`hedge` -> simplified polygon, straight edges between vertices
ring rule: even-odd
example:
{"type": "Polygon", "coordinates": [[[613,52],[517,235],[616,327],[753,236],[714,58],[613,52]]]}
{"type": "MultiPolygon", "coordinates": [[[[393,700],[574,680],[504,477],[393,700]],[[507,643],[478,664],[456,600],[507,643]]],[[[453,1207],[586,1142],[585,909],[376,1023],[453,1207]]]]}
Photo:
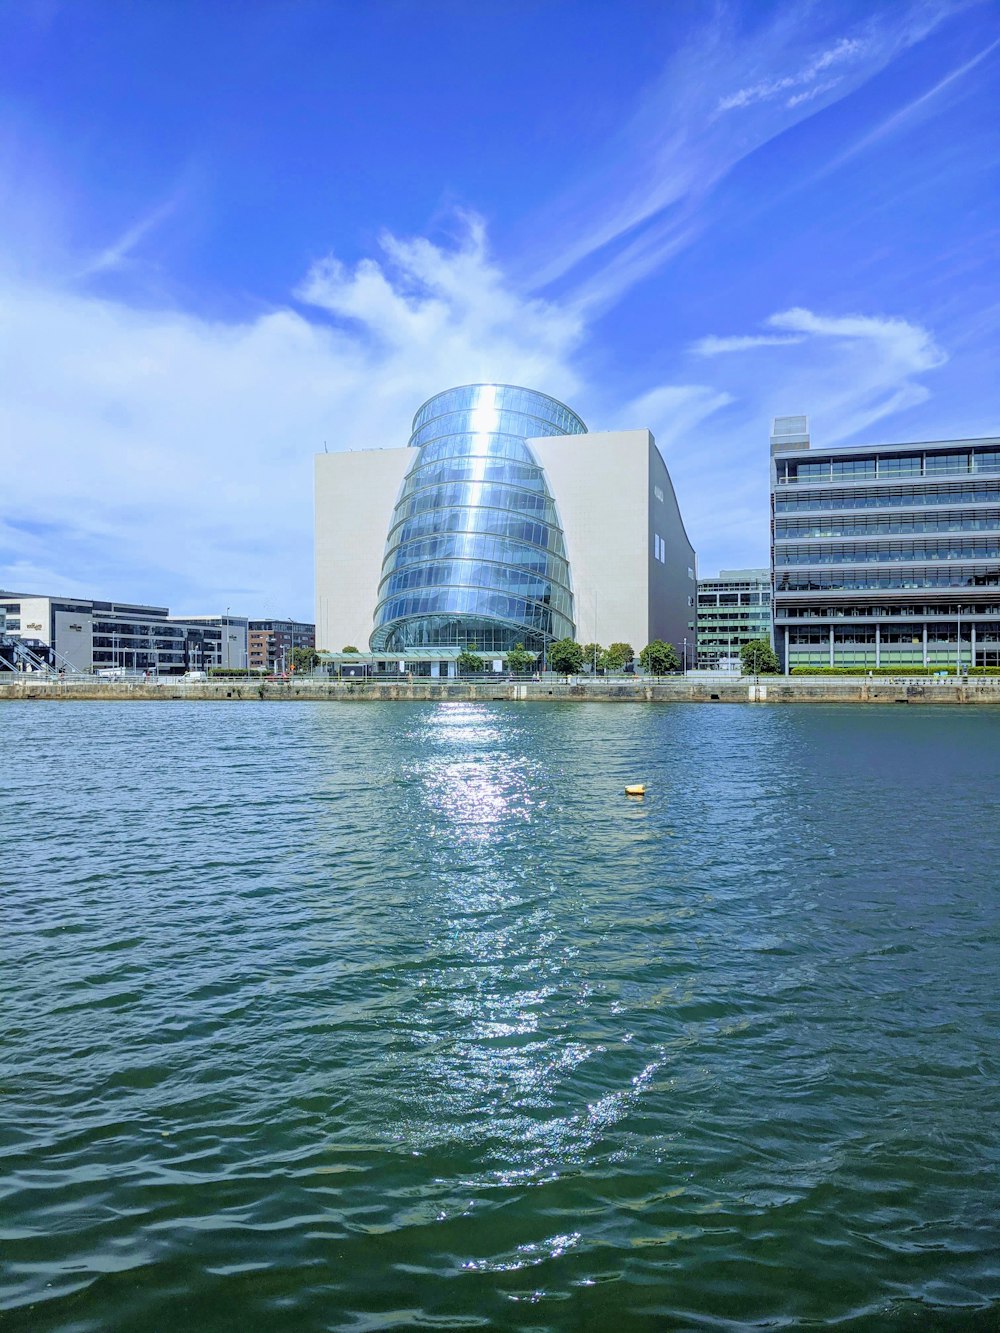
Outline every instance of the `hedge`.
{"type": "Polygon", "coordinates": [[[928,676],[945,674],[952,676],[959,674],[966,676],[1000,676],[1000,667],[966,667],[959,673],[955,666],[936,666],[930,665],[926,667],[894,666],[866,667],[860,666],[809,667],[797,666],[791,668],[791,675],[874,676],[928,676]]]}

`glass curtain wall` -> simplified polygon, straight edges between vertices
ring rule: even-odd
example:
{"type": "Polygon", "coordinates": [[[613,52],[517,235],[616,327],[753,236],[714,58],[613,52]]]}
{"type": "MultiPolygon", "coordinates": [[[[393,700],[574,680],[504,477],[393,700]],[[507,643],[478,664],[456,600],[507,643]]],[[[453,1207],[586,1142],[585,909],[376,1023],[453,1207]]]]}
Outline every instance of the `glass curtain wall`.
{"type": "Polygon", "coordinates": [[[533,437],[586,433],[584,422],[566,407],[546,395],[514,386],[482,384],[451,389],[430,399],[415,415],[410,445],[416,452],[396,503],[385,550],[371,645],[374,651],[401,652],[414,647],[469,646],[488,652],[503,652],[519,642],[538,652],[550,641],[575,634],[571,582],[563,535],[544,474],[526,441],[533,437]]]}

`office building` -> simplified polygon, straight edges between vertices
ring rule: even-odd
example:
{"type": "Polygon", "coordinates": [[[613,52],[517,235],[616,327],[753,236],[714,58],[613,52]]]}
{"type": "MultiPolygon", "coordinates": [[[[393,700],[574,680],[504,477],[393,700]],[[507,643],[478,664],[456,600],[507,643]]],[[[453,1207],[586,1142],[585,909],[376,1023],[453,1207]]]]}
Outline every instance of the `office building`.
{"type": "Polygon", "coordinates": [[[929,670],[1000,664],[1000,437],[812,449],[806,417],[775,418],[771,441],[771,506],[775,649],[785,670],[823,666],[925,668],[929,670]]]}
{"type": "Polygon", "coordinates": [[[298,648],[315,648],[315,624],[286,620],[253,620],[249,621],[248,638],[248,661],[252,669],[283,672],[292,665],[292,652],[298,648]]]}
{"type": "Polygon", "coordinates": [[[439,393],[417,410],[408,447],[323,454],[316,458],[317,647],[335,652],[348,645],[370,650],[402,668],[437,675],[468,645],[499,665],[508,649],[519,643],[542,656],[552,640],[629,641],[637,651],[654,638],[695,647],[695,556],[686,534],[666,466],[648,429],[591,433],[573,411],[545,394],[514,386],[478,383],[439,393]]]}
{"type": "Polygon", "coordinates": [[[40,667],[84,673],[116,670],[167,675],[219,667],[239,669],[247,665],[247,618],[227,615],[182,617],[171,616],[167,608],[115,602],[0,592],[0,606],[6,622],[6,639],[16,641],[0,657],[0,669],[36,669],[40,667]]]}
{"type": "Polygon", "coordinates": [[[722,570],[716,578],[698,580],[697,605],[697,664],[699,668],[713,670],[738,670],[740,666],[739,651],[745,643],[759,639],[771,640],[771,576],[768,568],[722,570]]]}

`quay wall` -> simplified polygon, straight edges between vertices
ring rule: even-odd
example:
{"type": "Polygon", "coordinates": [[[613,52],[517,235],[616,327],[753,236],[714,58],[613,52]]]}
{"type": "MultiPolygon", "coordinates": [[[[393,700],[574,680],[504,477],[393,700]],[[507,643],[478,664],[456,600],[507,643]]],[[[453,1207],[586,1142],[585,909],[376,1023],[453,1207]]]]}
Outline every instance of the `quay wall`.
{"type": "Polygon", "coordinates": [[[0,702],[50,700],[159,701],[342,701],[346,702],[415,701],[674,702],[774,704],[779,703],[895,703],[941,705],[1000,704],[1000,677],[969,678],[945,677],[801,677],[797,676],[726,679],[613,680],[471,681],[445,681],[422,678],[394,682],[304,680],[267,682],[232,680],[198,682],[164,679],[158,682],[102,681],[27,677],[0,683],[0,702]]]}

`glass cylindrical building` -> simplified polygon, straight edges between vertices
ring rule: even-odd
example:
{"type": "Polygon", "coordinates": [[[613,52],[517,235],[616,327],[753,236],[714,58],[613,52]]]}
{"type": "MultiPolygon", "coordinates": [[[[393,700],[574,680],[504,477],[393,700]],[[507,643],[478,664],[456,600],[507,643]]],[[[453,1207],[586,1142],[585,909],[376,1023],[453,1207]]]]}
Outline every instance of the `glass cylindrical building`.
{"type": "Polygon", "coordinates": [[[415,647],[466,646],[500,653],[519,643],[539,652],[548,641],[574,635],[572,587],[563,534],[545,476],[526,441],[536,437],[587,433],[583,421],[561,403],[541,393],[510,385],[479,384],[450,389],[431,398],[416,413],[409,443],[416,453],[404,480],[390,524],[370,645],[374,651],[401,652],[415,647]]]}

